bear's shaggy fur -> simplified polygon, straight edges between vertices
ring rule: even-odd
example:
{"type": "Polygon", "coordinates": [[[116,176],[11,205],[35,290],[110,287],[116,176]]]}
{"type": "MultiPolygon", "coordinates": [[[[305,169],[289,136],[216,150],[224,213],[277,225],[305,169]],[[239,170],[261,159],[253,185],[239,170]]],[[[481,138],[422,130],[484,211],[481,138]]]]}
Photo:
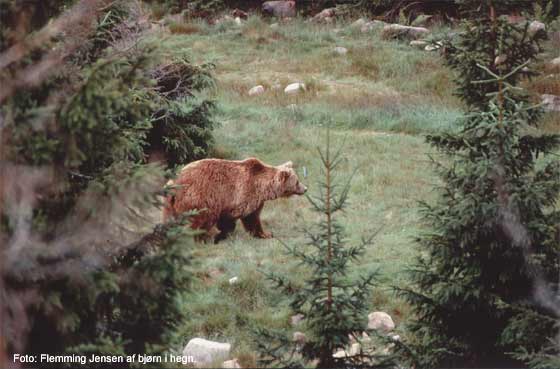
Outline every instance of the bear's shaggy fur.
{"type": "Polygon", "coordinates": [[[177,179],[168,183],[174,187],[165,201],[164,210],[164,221],[188,211],[197,210],[198,214],[191,218],[191,228],[204,230],[208,232],[215,226],[221,231],[215,238],[215,242],[225,239],[235,228],[236,222],[240,218],[246,230],[255,237],[262,238],[271,238],[272,234],[263,230],[260,220],[260,214],[266,201],[289,196],[296,194],[301,195],[306,191],[306,187],[301,183],[292,167],[292,163],[288,162],[276,167],[267,165],[255,158],[249,158],[242,161],[233,161],[217,159],[205,159],[191,163],[184,167],[179,174],[177,179]]]}

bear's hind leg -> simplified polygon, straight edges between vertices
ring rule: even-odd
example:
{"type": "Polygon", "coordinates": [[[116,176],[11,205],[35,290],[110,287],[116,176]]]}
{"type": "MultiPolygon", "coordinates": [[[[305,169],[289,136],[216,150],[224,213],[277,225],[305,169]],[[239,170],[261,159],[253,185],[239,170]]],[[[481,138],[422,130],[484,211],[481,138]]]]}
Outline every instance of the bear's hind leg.
{"type": "Polygon", "coordinates": [[[217,243],[225,239],[235,230],[236,224],[236,220],[234,219],[229,218],[225,217],[223,217],[218,220],[217,227],[219,229],[220,233],[215,237],[214,242],[217,243]]]}
{"type": "Polygon", "coordinates": [[[261,238],[272,238],[272,233],[264,231],[260,220],[260,213],[262,209],[262,206],[257,209],[257,210],[246,217],[242,218],[242,222],[246,231],[253,235],[254,237],[261,238]]]}

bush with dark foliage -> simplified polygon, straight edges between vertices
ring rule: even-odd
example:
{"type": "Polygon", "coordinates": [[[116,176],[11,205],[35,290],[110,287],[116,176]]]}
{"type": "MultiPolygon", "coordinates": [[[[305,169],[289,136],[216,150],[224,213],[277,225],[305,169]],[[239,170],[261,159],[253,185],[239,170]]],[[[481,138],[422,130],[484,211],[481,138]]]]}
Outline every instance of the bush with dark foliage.
{"type": "MultiPolygon", "coordinates": [[[[211,142],[213,103],[197,97],[197,92],[213,84],[208,66],[196,67],[183,58],[161,61],[155,47],[138,42],[146,28],[139,3],[101,0],[59,1],[40,2],[2,1],[2,19],[11,21],[1,23],[0,83],[0,272],[0,367],[13,367],[12,354],[70,353],[129,354],[135,353],[154,354],[170,349],[173,329],[184,317],[177,304],[177,297],[189,288],[191,257],[189,251],[192,238],[183,227],[167,224],[150,229],[153,220],[147,220],[145,214],[157,209],[168,169],[205,156],[211,142]]],[[[36,363],[32,366],[60,367],[60,363],[36,363]]]]}
{"type": "Polygon", "coordinates": [[[410,271],[411,288],[397,288],[398,293],[412,305],[414,318],[408,325],[413,335],[402,355],[419,367],[523,367],[548,368],[557,367],[549,359],[558,354],[558,345],[553,343],[557,333],[556,325],[560,310],[556,294],[559,286],[558,231],[560,213],[555,205],[560,191],[560,167],[557,159],[549,155],[560,147],[560,136],[539,132],[540,108],[530,103],[528,94],[518,87],[520,80],[530,75],[539,49],[539,43],[545,36],[543,32],[530,33],[527,25],[512,25],[498,15],[507,13],[511,3],[506,1],[465,1],[477,18],[467,22],[457,42],[446,45],[448,65],[457,72],[458,96],[468,105],[468,112],[462,120],[458,131],[428,137],[428,142],[447,158],[434,162],[442,181],[439,201],[432,205],[425,204],[424,211],[431,230],[418,239],[422,248],[421,255],[410,271]]]}

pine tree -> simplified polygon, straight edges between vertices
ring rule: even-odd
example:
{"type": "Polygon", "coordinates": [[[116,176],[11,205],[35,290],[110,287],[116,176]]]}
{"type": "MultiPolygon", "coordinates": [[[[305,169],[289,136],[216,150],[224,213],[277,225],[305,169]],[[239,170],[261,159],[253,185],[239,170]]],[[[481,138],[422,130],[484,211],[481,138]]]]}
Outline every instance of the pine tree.
{"type": "Polygon", "coordinates": [[[295,283],[286,277],[271,273],[267,275],[277,289],[288,297],[293,314],[300,314],[304,316],[302,324],[306,337],[305,342],[287,336],[286,332],[258,329],[256,342],[262,358],[260,362],[266,366],[274,364],[284,367],[308,367],[312,365],[322,368],[370,367],[375,366],[383,367],[392,365],[391,355],[383,355],[373,349],[370,343],[363,339],[362,332],[368,332],[374,338],[375,333],[367,330],[367,311],[371,290],[375,285],[376,271],[355,280],[348,277],[352,262],[363,256],[366,247],[372,244],[373,237],[363,238],[359,245],[348,246],[343,227],[336,216],[346,208],[349,193],[350,179],[345,183],[340,183],[335,177],[336,168],[342,161],[341,151],[331,152],[328,132],[325,152],[319,151],[323,170],[324,180],[318,183],[320,190],[318,196],[309,196],[308,199],[314,211],[321,215],[321,219],[315,228],[304,230],[308,240],[305,246],[292,246],[282,243],[286,250],[287,255],[294,257],[309,275],[302,283],[295,283]],[[360,350],[348,350],[352,340],[361,343],[360,350]],[[332,355],[338,351],[347,353],[342,355],[332,355]]]}
{"type": "MultiPolygon", "coordinates": [[[[210,85],[212,80],[207,66],[197,67],[183,57],[161,63],[156,47],[139,41],[144,32],[138,16],[141,9],[136,2],[98,0],[27,2],[3,0],[2,9],[0,30],[0,217],[0,367],[12,367],[12,354],[38,354],[91,353],[120,355],[137,353],[158,354],[171,347],[174,327],[184,318],[177,299],[189,287],[192,237],[186,228],[171,224],[153,226],[143,216],[156,209],[167,175],[175,166],[205,156],[211,140],[213,102],[197,98],[197,92],[210,85]],[[162,152],[163,162],[152,164],[153,155],[162,152]]],[[[35,363],[34,366],[60,367],[60,364],[35,363]]]]}
{"type": "Polygon", "coordinates": [[[446,45],[448,65],[457,72],[458,95],[469,108],[457,131],[428,137],[428,142],[447,158],[434,163],[443,183],[439,200],[433,205],[424,204],[424,211],[431,230],[418,239],[424,251],[410,271],[411,288],[395,288],[413,307],[414,317],[409,325],[412,337],[407,343],[408,351],[402,350],[404,357],[422,367],[522,367],[526,364],[541,365],[544,352],[550,353],[549,341],[555,337],[555,325],[559,310],[555,292],[559,286],[558,231],[560,212],[555,208],[560,188],[560,164],[548,155],[559,148],[560,136],[539,132],[540,108],[531,104],[528,94],[519,87],[520,81],[530,75],[544,32],[532,32],[527,24],[514,25],[498,15],[512,3],[507,1],[465,1],[465,5],[477,19],[467,22],[458,42],[446,45]]]}

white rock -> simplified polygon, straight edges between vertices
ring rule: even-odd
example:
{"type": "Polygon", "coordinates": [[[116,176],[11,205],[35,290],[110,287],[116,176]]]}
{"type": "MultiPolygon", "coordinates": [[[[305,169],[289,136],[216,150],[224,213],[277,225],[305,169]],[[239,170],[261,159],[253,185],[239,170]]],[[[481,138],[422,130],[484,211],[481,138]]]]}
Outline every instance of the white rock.
{"type": "Polygon", "coordinates": [[[397,334],[393,335],[390,337],[393,341],[400,341],[400,335],[395,335],[397,334]]]}
{"type": "Polygon", "coordinates": [[[228,358],[230,354],[231,346],[229,343],[221,343],[207,340],[200,338],[192,338],[183,350],[183,356],[192,356],[192,357],[197,365],[209,365],[216,362],[222,362],[228,358]]]}
{"type": "Polygon", "coordinates": [[[560,66],[560,57],[553,59],[551,62],[552,65],[556,66],[560,66]]]}
{"type": "Polygon", "coordinates": [[[386,333],[390,332],[396,327],[391,317],[387,313],[383,312],[373,312],[368,315],[368,329],[372,329],[386,333]]]}
{"type": "Polygon", "coordinates": [[[235,19],[235,23],[238,25],[242,25],[242,21],[240,17],[236,17],[235,19]]]}
{"type": "Polygon", "coordinates": [[[507,59],[507,55],[503,54],[499,54],[501,55],[496,56],[494,63],[496,66],[504,63],[507,59]]]}
{"type": "Polygon", "coordinates": [[[344,55],[348,53],[348,49],[347,48],[338,46],[334,48],[334,52],[340,55],[344,55]]]}
{"type": "Polygon", "coordinates": [[[304,83],[296,82],[298,83],[293,83],[288,85],[284,90],[285,93],[288,94],[296,94],[303,90],[304,92],[305,90],[305,85],[304,83]]]}
{"type": "Polygon", "coordinates": [[[291,317],[291,322],[292,326],[296,326],[302,322],[304,318],[304,315],[302,314],[296,314],[291,317]]]}
{"type": "Polygon", "coordinates": [[[253,87],[248,91],[248,95],[251,96],[255,95],[259,95],[265,92],[265,88],[261,85],[258,85],[253,87]]]}
{"type": "Polygon", "coordinates": [[[425,46],[424,50],[427,51],[433,51],[438,50],[444,45],[440,42],[436,42],[435,44],[429,44],[425,46]]]}
{"type": "Polygon", "coordinates": [[[305,334],[301,332],[297,331],[299,332],[294,332],[293,337],[293,341],[298,343],[299,344],[303,344],[306,342],[307,338],[305,334]]]}
{"type": "Polygon", "coordinates": [[[226,368],[237,369],[241,368],[241,366],[239,363],[237,358],[234,358],[234,359],[226,361],[223,362],[222,367],[222,368],[226,368]]]}
{"type": "Polygon", "coordinates": [[[335,353],[334,352],[333,357],[336,358],[343,358],[347,356],[347,352],[344,350],[340,349],[335,353]]]}
{"type": "Polygon", "coordinates": [[[278,23],[272,23],[270,26],[270,28],[275,29],[276,29],[280,26],[279,25],[278,23]]]}
{"type": "Polygon", "coordinates": [[[539,31],[546,31],[546,26],[544,23],[537,21],[532,21],[529,26],[528,30],[530,34],[534,34],[538,32],[539,31]]]}
{"type": "Polygon", "coordinates": [[[420,48],[424,48],[429,45],[427,41],[419,40],[412,40],[409,44],[409,46],[420,48]]]}
{"type": "Polygon", "coordinates": [[[560,96],[549,94],[543,94],[541,96],[543,107],[545,111],[556,112],[560,112],[560,96]]]}
{"type": "Polygon", "coordinates": [[[429,34],[430,32],[427,28],[421,27],[416,27],[406,26],[398,24],[389,24],[384,26],[382,36],[387,39],[398,38],[416,39],[420,38],[429,34]]]}
{"type": "Polygon", "coordinates": [[[229,280],[229,284],[232,285],[238,283],[238,279],[239,280],[237,276],[235,277],[234,277],[230,279],[229,280]]]}
{"type": "Polygon", "coordinates": [[[349,356],[354,356],[360,354],[361,350],[361,344],[356,342],[351,345],[349,352],[349,356]]]}

